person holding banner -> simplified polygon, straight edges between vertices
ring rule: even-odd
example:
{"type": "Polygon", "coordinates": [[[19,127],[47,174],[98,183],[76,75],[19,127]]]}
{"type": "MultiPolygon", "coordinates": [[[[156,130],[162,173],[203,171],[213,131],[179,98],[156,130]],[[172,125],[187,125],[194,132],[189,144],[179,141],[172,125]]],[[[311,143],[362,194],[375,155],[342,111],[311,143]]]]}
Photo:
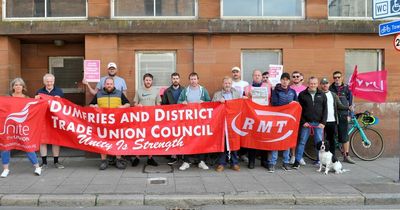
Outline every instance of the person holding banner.
{"type": "MultiPolygon", "coordinates": [[[[104,80],[104,87],[100,92],[99,90],[93,99],[90,103],[91,108],[92,107],[109,108],[126,108],[130,107],[129,101],[123,93],[119,90],[115,88],[114,83],[114,79],[113,77],[109,77],[104,80]]],[[[125,169],[127,164],[125,160],[119,155],[119,157],[117,154],[116,159],[116,167],[119,169],[125,169]]],[[[108,166],[107,155],[105,154],[101,154],[101,163],[99,167],[99,170],[105,170],[108,166]]]]}
{"type": "Polygon", "coordinates": [[[315,145],[323,140],[323,130],[325,126],[327,119],[327,99],[325,93],[318,89],[318,78],[313,76],[309,78],[308,88],[299,94],[298,100],[302,108],[302,112],[301,116],[300,125],[302,125],[300,133],[299,143],[296,150],[296,154],[295,161],[292,167],[295,169],[299,169],[300,165],[299,161],[303,158],[304,149],[310,135],[310,134],[314,134],[314,141],[315,145]]]}
{"type": "Polygon", "coordinates": [[[245,90],[249,85],[249,83],[247,81],[241,80],[241,70],[240,68],[235,66],[236,67],[233,67],[231,71],[232,73],[232,87],[236,89],[242,96],[244,96],[245,90]]]}
{"type": "MultiPolygon", "coordinates": [[[[41,98],[39,94],[44,94],[56,97],[64,97],[64,94],[61,88],[55,87],[55,76],[52,74],[47,73],[49,74],[45,74],[43,78],[43,82],[45,86],[37,91],[36,94],[35,98],[37,99],[41,98]]],[[[60,146],[58,145],[52,145],[52,151],[54,159],[54,166],[59,169],[63,169],[64,167],[59,161],[60,146]]],[[[43,169],[47,168],[47,144],[41,144],[40,146],[40,150],[42,161],[41,167],[43,169]]]]}
{"type": "MultiPolygon", "coordinates": [[[[203,86],[199,85],[199,77],[197,73],[193,72],[189,75],[190,85],[183,90],[180,95],[178,100],[178,104],[198,103],[207,102],[211,101],[208,91],[203,86]]],[[[182,171],[186,170],[191,167],[190,166],[190,160],[188,155],[185,155],[184,158],[183,163],[178,170],[182,170],[182,171]]],[[[210,168],[206,165],[205,160],[206,156],[203,154],[199,155],[198,156],[200,160],[200,161],[198,165],[199,168],[206,170],[210,168]]]]}
{"type": "MultiPolygon", "coordinates": [[[[11,92],[10,96],[14,97],[29,98],[23,93],[26,92],[26,87],[25,83],[22,78],[16,78],[11,82],[10,87],[10,92],[11,92]]],[[[1,151],[1,156],[3,167],[3,171],[0,176],[0,177],[4,178],[8,176],[10,172],[9,167],[10,157],[11,155],[9,150],[4,150],[6,151],[1,151]]],[[[34,173],[35,174],[39,176],[41,175],[41,168],[39,165],[37,157],[35,152],[26,152],[27,157],[35,168],[34,173]]]]}
{"type": "MultiPolygon", "coordinates": [[[[351,164],[355,164],[355,162],[349,155],[349,150],[350,144],[349,146],[348,131],[348,124],[349,110],[339,110],[338,113],[339,114],[337,131],[338,136],[338,140],[343,146],[343,150],[344,152],[343,157],[343,161],[351,164]]],[[[343,83],[342,73],[339,71],[335,71],[333,74],[334,83],[332,83],[328,89],[340,97],[339,98],[343,105],[348,106],[352,109],[352,103],[353,97],[352,93],[349,88],[349,86],[343,83]]]]}
{"type": "MultiPolygon", "coordinates": [[[[290,79],[290,74],[286,72],[282,74],[280,79],[281,83],[276,85],[273,91],[272,90],[271,102],[272,106],[280,106],[288,104],[292,102],[293,101],[297,101],[297,95],[295,91],[289,87],[290,79]]],[[[278,151],[274,150],[276,151],[271,151],[271,154],[269,158],[266,162],[267,169],[269,173],[273,173],[275,170],[275,166],[277,162],[278,156],[278,151]]],[[[283,162],[282,169],[286,171],[290,171],[289,162],[290,156],[289,158],[290,149],[288,149],[283,151],[283,162]]]]}
{"type": "MultiPolygon", "coordinates": [[[[232,88],[232,79],[229,77],[225,76],[223,79],[223,87],[221,91],[217,91],[214,95],[212,101],[217,102],[225,103],[226,99],[227,100],[237,99],[242,97],[241,93],[236,90],[236,89],[232,88]]],[[[231,169],[236,171],[240,171],[240,167],[239,165],[237,151],[232,151],[228,152],[227,149],[229,149],[230,150],[227,144],[225,144],[225,151],[220,154],[219,160],[218,162],[219,164],[216,169],[217,172],[222,172],[227,163],[226,161],[227,157],[231,162],[231,169]]]]}
{"type": "Polygon", "coordinates": [[[92,88],[88,82],[84,79],[83,79],[82,83],[86,85],[88,87],[89,91],[92,95],[96,95],[96,93],[104,88],[105,80],[106,78],[110,77],[114,78],[115,89],[119,90],[124,93],[125,97],[127,94],[127,87],[126,83],[124,79],[116,75],[118,71],[117,66],[114,62],[110,62],[107,66],[108,75],[101,78],[94,89],[92,88]]]}
{"type": "MultiPolygon", "coordinates": [[[[152,87],[153,77],[153,75],[149,73],[145,73],[143,77],[143,87],[138,89],[135,94],[133,101],[134,101],[134,106],[140,107],[145,106],[153,106],[160,105],[161,101],[161,97],[160,96],[159,91],[152,87]]],[[[158,166],[158,163],[151,157],[153,156],[149,156],[147,162],[148,165],[154,166],[158,166]]],[[[140,161],[139,157],[137,155],[132,161],[132,166],[134,167],[138,165],[140,161]]]]}

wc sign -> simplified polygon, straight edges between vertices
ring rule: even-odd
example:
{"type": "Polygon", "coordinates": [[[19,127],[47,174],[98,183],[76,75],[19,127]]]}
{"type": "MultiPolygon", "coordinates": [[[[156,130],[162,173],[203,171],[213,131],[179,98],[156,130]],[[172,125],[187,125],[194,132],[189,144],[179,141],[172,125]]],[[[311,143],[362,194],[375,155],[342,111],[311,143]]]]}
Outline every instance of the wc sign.
{"type": "Polygon", "coordinates": [[[379,19],[383,18],[396,16],[400,16],[400,0],[373,0],[373,19],[379,19]]]}

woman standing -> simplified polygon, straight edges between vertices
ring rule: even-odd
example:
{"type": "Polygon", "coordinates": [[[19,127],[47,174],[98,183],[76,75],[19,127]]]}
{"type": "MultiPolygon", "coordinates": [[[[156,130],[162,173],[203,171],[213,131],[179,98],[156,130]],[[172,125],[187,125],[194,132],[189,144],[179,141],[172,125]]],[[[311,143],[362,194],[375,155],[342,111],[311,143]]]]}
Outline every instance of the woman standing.
{"type": "MultiPolygon", "coordinates": [[[[16,78],[11,82],[10,87],[10,96],[15,97],[19,97],[26,98],[29,97],[24,94],[26,90],[25,82],[21,79],[23,78],[16,78]]],[[[1,156],[3,167],[3,171],[0,176],[0,177],[4,178],[7,177],[10,172],[9,167],[10,156],[10,152],[9,150],[7,151],[3,151],[1,152],[1,156]]],[[[26,153],[28,158],[35,168],[34,173],[35,174],[39,176],[41,175],[41,168],[38,163],[37,157],[35,152],[28,152],[26,153]]]]}

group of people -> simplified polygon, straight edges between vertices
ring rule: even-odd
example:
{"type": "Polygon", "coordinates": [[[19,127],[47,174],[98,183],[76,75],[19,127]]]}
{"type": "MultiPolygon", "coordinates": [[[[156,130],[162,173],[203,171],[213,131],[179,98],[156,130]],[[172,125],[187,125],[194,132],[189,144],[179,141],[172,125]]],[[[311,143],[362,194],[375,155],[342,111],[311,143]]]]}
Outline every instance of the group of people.
{"type": "MultiPolygon", "coordinates": [[[[330,151],[335,154],[334,136],[338,135],[338,141],[343,144],[345,162],[354,163],[348,154],[349,146],[347,134],[348,122],[348,112],[352,107],[352,95],[347,85],[343,83],[342,73],[337,71],[332,74],[334,82],[330,84],[327,78],[322,78],[319,84],[319,79],[313,76],[308,79],[308,86],[303,85],[304,76],[301,72],[295,71],[290,74],[285,72],[281,75],[280,82],[274,88],[268,78],[268,72],[263,73],[259,70],[254,70],[251,83],[241,80],[241,69],[234,66],[231,70],[231,76],[225,76],[222,81],[222,88],[214,94],[211,98],[206,88],[199,84],[199,75],[195,72],[189,73],[189,86],[183,87],[180,83],[180,75],[176,72],[171,74],[171,85],[160,95],[159,91],[153,87],[153,75],[149,73],[143,75],[143,86],[138,88],[133,99],[133,106],[146,106],[197,103],[213,101],[223,103],[227,100],[240,98],[251,99],[253,88],[266,88],[268,104],[274,106],[285,105],[297,100],[302,107],[299,135],[297,147],[283,151],[283,160],[282,169],[286,171],[297,169],[302,165],[306,164],[303,158],[304,148],[311,131],[313,134],[315,143],[323,140],[324,132],[330,146],[330,151]]],[[[127,86],[125,80],[117,75],[118,70],[115,62],[110,62],[107,66],[108,75],[101,78],[94,89],[84,78],[83,84],[87,86],[88,90],[94,97],[90,103],[90,107],[111,108],[126,108],[132,106],[127,97],[127,86]]],[[[228,163],[232,170],[240,171],[239,160],[246,162],[249,169],[254,169],[257,155],[261,155],[261,166],[267,168],[268,172],[274,172],[278,157],[278,151],[260,151],[249,148],[243,148],[239,151],[225,151],[219,155],[216,171],[222,172],[228,163]]],[[[189,169],[194,158],[198,167],[205,170],[209,169],[206,163],[206,154],[188,155],[181,155],[177,154],[170,157],[169,166],[181,162],[179,169],[183,171],[189,169]]],[[[100,170],[105,170],[110,165],[114,165],[120,169],[125,169],[129,161],[133,167],[138,166],[140,162],[139,156],[131,157],[116,156],[107,158],[107,154],[101,154],[100,170]]],[[[40,98],[39,93],[45,94],[57,97],[63,97],[62,89],[54,86],[55,78],[53,74],[46,74],[43,78],[44,87],[37,91],[35,98],[40,98]]],[[[39,165],[35,152],[28,152],[27,156],[35,168],[34,173],[40,176],[42,169],[47,168],[47,145],[43,144],[39,147],[42,163],[39,165]]],[[[22,78],[16,78],[10,84],[10,97],[25,97],[26,86],[22,78]]],[[[10,151],[1,151],[3,170],[0,176],[7,177],[10,172],[9,167],[10,151]]],[[[65,167],[58,161],[60,147],[52,144],[52,149],[54,160],[54,167],[61,169],[65,167]]],[[[152,156],[148,156],[146,165],[159,166],[152,156]]]]}

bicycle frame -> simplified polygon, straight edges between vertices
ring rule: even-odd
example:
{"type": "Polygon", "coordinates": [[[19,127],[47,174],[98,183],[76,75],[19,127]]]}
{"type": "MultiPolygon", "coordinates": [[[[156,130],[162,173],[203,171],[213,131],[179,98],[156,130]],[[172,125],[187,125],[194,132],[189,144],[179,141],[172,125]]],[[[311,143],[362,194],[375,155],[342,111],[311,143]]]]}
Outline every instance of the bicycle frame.
{"type": "Polygon", "coordinates": [[[353,124],[351,128],[348,132],[349,137],[356,129],[359,130],[360,134],[365,145],[367,146],[371,145],[371,142],[366,135],[363,129],[360,125],[356,117],[355,116],[354,112],[351,112],[351,119],[353,124]]]}

